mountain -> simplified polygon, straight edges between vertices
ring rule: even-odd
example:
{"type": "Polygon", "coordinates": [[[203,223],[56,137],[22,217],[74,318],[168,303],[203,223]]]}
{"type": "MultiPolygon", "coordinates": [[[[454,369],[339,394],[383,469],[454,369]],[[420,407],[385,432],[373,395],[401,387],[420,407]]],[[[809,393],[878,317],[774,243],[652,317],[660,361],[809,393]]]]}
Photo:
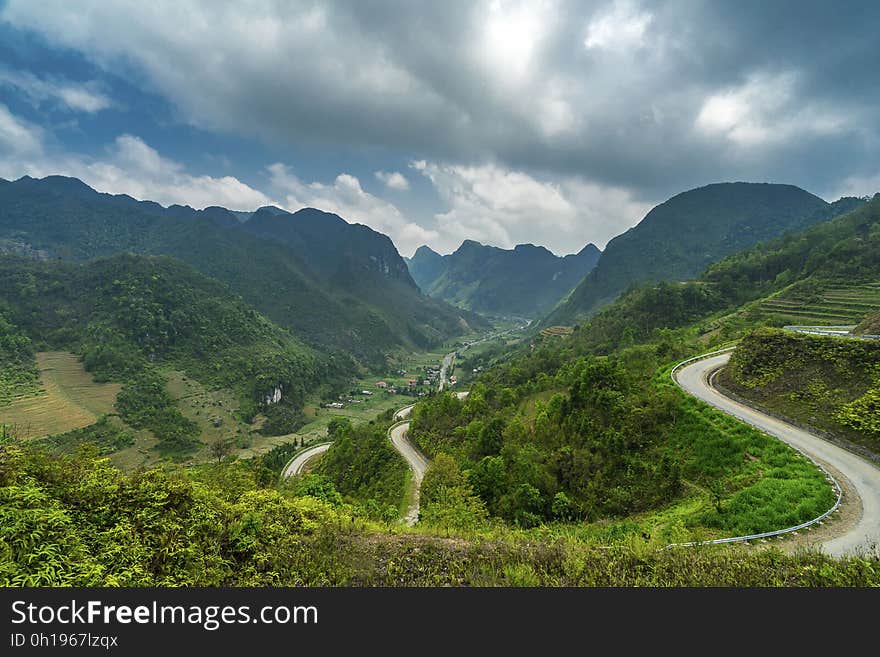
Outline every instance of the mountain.
{"type": "Polygon", "coordinates": [[[272,207],[264,207],[253,213],[241,226],[242,230],[264,239],[280,243],[293,251],[313,277],[345,292],[380,312],[384,321],[400,335],[411,334],[417,343],[423,346],[462,331],[464,326],[481,327],[485,321],[472,313],[455,310],[443,302],[423,295],[411,277],[405,262],[389,237],[364,225],[349,223],[337,215],[308,207],[293,213],[272,207]]]}
{"type": "MultiPolygon", "coordinates": [[[[150,201],[138,201],[126,195],[100,194],[77,179],[53,176],[42,179],[25,178],[0,186],[0,246],[11,244],[2,250],[37,253],[66,260],[86,260],[127,252],[171,256],[190,264],[204,274],[229,284],[230,289],[272,320],[292,330],[299,338],[324,351],[344,351],[367,363],[383,363],[386,351],[401,346],[431,346],[459,333],[480,319],[420,294],[389,239],[371,231],[370,241],[381,242],[386,264],[396,255],[397,278],[384,275],[363,277],[356,239],[370,229],[350,225],[337,217],[327,220],[304,210],[301,233],[270,235],[267,225],[269,210],[245,216],[215,206],[201,211],[178,205],[166,208],[150,201]],[[329,243],[337,238],[345,244],[337,247],[329,243]]],[[[280,219],[286,220],[293,216],[278,210],[280,219]]]]}
{"type": "Polygon", "coordinates": [[[423,245],[417,249],[412,258],[408,259],[404,258],[413,279],[422,290],[427,290],[431,285],[442,273],[444,269],[445,263],[444,257],[427,246],[423,245]]]}
{"type": "MultiPolygon", "coordinates": [[[[81,264],[56,260],[43,261],[11,255],[0,256],[0,344],[7,344],[12,336],[21,355],[16,362],[4,357],[4,367],[16,367],[25,375],[33,370],[34,350],[69,351],[80,355],[86,368],[98,380],[125,383],[117,403],[120,414],[132,426],[151,429],[167,446],[192,447],[198,439],[197,428],[178,413],[174,400],[165,392],[164,377],[156,368],[181,370],[208,389],[227,388],[236,396],[243,417],[250,417],[262,409],[272,420],[286,414],[288,422],[280,433],[295,430],[305,397],[311,388],[332,379],[338,381],[348,375],[339,364],[307,347],[287,330],[266,319],[223,284],[172,258],[122,254],[81,264]],[[272,395],[272,409],[265,400],[272,395]]],[[[33,393],[33,389],[20,385],[20,393],[33,393]]]]}
{"type": "Polygon", "coordinates": [[[454,253],[443,257],[425,246],[419,248],[408,264],[414,279],[427,294],[464,308],[487,314],[533,317],[546,313],[594,267],[601,253],[592,243],[586,246],[578,253],[559,258],[544,247],[528,244],[521,244],[510,250],[485,245],[466,239],[454,253]]]}
{"type": "Polygon", "coordinates": [[[652,209],[639,224],[609,242],[594,270],[580,283],[570,296],[544,320],[543,325],[572,324],[591,315],[632,285],[644,282],[667,280],[684,280],[695,277],[711,263],[725,256],[789,231],[802,229],[853,208],[855,199],[843,200],[839,205],[831,204],[795,186],[778,184],[737,182],[713,184],[679,194],[652,209]]]}
{"type": "Polygon", "coordinates": [[[749,327],[800,324],[858,324],[871,314],[880,312],[880,198],[880,193],[869,201],[845,197],[835,207],[856,206],[851,211],[798,232],[790,232],[766,243],[757,244],[746,250],[730,255],[711,265],[697,279],[683,283],[666,281],[635,286],[575,328],[572,341],[589,351],[604,353],[660,335],[660,329],[677,329],[699,321],[698,330],[708,338],[721,342],[735,340],[749,327]]]}
{"type": "Polygon", "coordinates": [[[247,232],[284,243],[319,276],[342,285],[360,285],[381,280],[399,281],[405,286],[412,288],[416,287],[402,258],[389,237],[361,224],[350,224],[337,215],[308,207],[292,214],[277,208],[264,207],[257,210],[242,226],[247,232]]]}

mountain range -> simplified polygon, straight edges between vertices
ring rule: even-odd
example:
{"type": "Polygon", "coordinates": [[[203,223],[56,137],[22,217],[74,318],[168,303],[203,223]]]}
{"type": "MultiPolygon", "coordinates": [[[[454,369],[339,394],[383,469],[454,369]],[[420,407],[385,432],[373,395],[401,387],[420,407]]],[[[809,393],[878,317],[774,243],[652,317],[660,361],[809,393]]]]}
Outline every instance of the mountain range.
{"type": "Polygon", "coordinates": [[[55,176],[38,179],[26,177],[0,183],[0,251],[64,260],[83,261],[124,252],[171,256],[191,265],[205,275],[224,282],[247,303],[312,346],[324,351],[342,351],[367,364],[383,363],[387,350],[402,346],[427,348],[472,328],[482,328],[486,324],[480,317],[423,295],[413,281],[402,258],[386,235],[311,208],[292,213],[269,206],[247,214],[213,206],[200,211],[179,204],[165,207],[150,201],[138,201],[128,196],[99,193],[77,179],[55,176]]]}
{"type": "Polygon", "coordinates": [[[591,270],[599,259],[600,251],[594,244],[588,244],[580,252],[560,257],[541,246],[520,243],[513,250],[484,245],[472,240],[465,240],[456,251],[448,255],[440,255],[426,246],[421,246],[407,263],[414,280],[426,294],[464,308],[491,315],[511,316],[533,318],[543,316],[591,270]]]}

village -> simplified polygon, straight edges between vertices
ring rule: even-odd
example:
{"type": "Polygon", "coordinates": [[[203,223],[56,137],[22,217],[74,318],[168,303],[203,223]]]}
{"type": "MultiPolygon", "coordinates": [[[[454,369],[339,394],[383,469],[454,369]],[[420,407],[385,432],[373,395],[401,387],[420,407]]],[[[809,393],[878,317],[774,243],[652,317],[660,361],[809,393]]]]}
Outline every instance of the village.
{"type": "MultiPolygon", "coordinates": [[[[322,407],[336,409],[345,408],[346,404],[361,404],[374,395],[380,393],[385,397],[396,395],[420,398],[426,396],[438,387],[440,376],[440,366],[425,366],[418,370],[417,378],[410,378],[414,375],[403,369],[396,371],[396,377],[387,377],[388,380],[378,380],[373,385],[374,390],[364,389],[352,389],[346,394],[340,394],[338,400],[324,403],[322,407]],[[398,377],[409,377],[404,379],[398,379],[398,377]]],[[[454,374],[449,377],[448,385],[454,386],[459,379],[454,374]]]]}

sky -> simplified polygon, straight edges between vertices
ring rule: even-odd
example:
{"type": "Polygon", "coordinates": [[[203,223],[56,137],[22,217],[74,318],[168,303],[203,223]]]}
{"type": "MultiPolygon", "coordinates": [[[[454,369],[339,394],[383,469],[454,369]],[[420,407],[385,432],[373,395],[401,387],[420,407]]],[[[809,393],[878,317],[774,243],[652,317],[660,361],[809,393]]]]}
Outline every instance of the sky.
{"type": "Polygon", "coordinates": [[[880,190],[880,2],[788,0],[730,2],[603,0],[366,2],[98,0],[0,0],[0,177],[73,175],[101,191],[200,208],[213,204],[246,211],[271,203],[290,210],[314,206],[388,234],[406,257],[422,244],[449,254],[466,238],[506,248],[522,243],[540,244],[560,255],[576,252],[590,241],[600,247],[641,220],[650,208],[678,193],[717,181],[793,183],[831,202],[844,195],[865,196],[880,190]]]}

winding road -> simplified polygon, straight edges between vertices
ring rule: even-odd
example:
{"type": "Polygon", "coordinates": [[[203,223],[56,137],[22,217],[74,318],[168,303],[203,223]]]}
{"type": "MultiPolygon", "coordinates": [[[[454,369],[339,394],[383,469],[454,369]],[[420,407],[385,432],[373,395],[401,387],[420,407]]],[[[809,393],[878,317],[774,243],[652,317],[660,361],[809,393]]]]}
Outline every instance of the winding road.
{"type": "Polygon", "coordinates": [[[295,456],[288,464],[285,468],[282,475],[285,478],[292,476],[301,474],[307,462],[314,457],[327,451],[332,443],[326,442],[309,447],[295,456]]]}
{"type": "MultiPolygon", "coordinates": [[[[388,434],[391,443],[407,462],[412,472],[413,491],[411,500],[406,512],[403,517],[403,521],[410,526],[414,525],[419,516],[421,483],[428,466],[428,461],[407,438],[410,423],[402,421],[409,417],[415,404],[411,404],[398,410],[392,418],[399,422],[391,427],[388,434]]],[[[287,464],[282,474],[284,478],[300,475],[309,461],[313,458],[327,451],[332,443],[326,442],[308,448],[299,453],[287,464]]],[[[452,352],[445,356],[442,363],[439,390],[442,391],[446,383],[446,372],[452,363],[456,352],[452,352]]],[[[467,397],[468,391],[455,393],[460,400],[467,397]]]]}
{"type": "Polygon", "coordinates": [[[857,498],[844,501],[852,507],[861,507],[860,517],[819,544],[825,552],[833,556],[840,556],[866,552],[880,554],[880,468],[852,453],[827,441],[812,433],[779,420],[729,398],[712,386],[710,377],[727,363],[731,353],[725,353],[697,361],[676,371],[674,379],[686,392],[732,416],[743,421],[800,450],[834,472],[844,489],[844,495],[857,498]]]}

